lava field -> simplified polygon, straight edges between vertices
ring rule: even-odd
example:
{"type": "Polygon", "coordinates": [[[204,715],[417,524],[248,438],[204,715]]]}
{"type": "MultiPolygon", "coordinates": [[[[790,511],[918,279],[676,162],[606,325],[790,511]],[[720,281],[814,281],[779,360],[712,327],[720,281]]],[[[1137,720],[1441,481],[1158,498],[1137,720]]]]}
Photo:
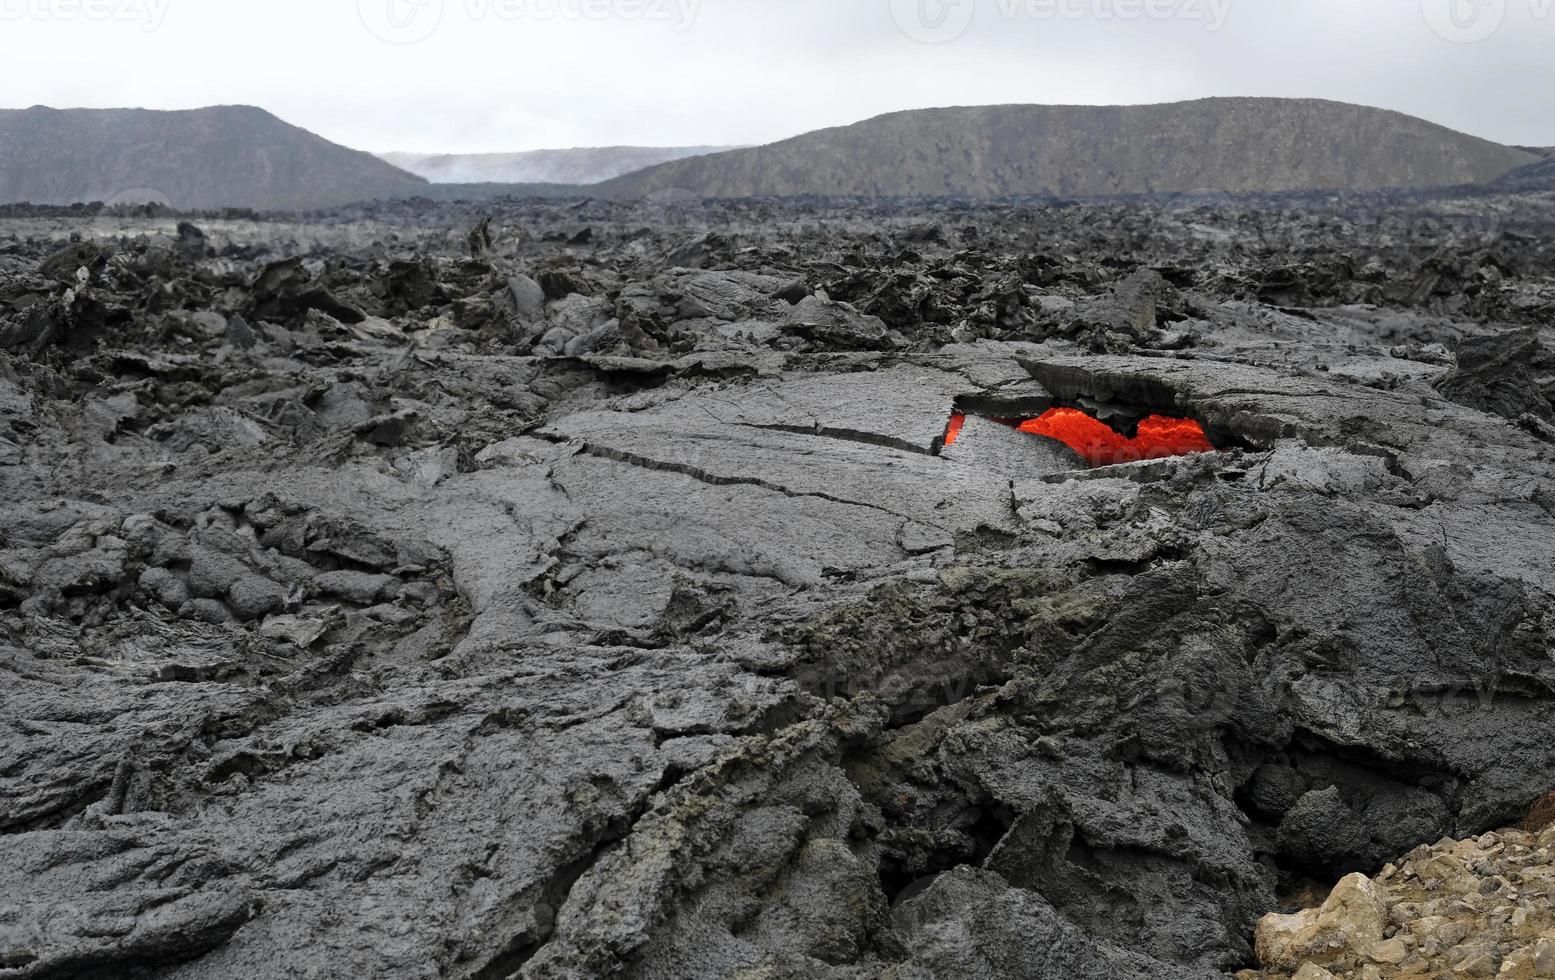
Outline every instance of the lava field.
{"type": "Polygon", "coordinates": [[[1094,202],[604,201],[397,202],[302,215],[8,207],[0,223],[0,978],[827,978],[1214,978],[1254,968],[1258,921],[1443,841],[1518,825],[1555,775],[1555,197],[1534,191],[1094,202]]]}

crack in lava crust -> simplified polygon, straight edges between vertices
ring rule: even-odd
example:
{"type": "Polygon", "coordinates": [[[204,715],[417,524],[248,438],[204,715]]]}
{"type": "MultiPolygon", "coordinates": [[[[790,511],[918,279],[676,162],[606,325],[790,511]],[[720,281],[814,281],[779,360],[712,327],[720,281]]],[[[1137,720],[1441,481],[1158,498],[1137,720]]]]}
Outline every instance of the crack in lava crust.
{"type": "MultiPolygon", "coordinates": [[[[1128,438],[1082,410],[1071,408],[1053,408],[1037,418],[1025,420],[990,419],[1025,433],[1059,441],[1078,453],[1095,467],[1216,451],[1200,423],[1192,419],[1152,415],[1140,421],[1136,437],[1128,438]]],[[[957,412],[950,419],[944,442],[946,448],[955,444],[965,426],[967,415],[957,412]]]]}

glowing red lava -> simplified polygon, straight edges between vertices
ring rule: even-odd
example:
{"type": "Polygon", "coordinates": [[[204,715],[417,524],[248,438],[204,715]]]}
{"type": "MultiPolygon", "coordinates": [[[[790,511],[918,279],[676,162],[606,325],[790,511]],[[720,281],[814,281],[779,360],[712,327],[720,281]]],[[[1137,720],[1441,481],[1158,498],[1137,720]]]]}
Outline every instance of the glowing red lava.
{"type": "Polygon", "coordinates": [[[954,444],[959,437],[966,423],[966,415],[957,413],[952,415],[948,426],[944,440],[944,446],[948,447],[954,444]]]}
{"type": "MultiPolygon", "coordinates": [[[[1137,435],[1132,439],[1124,436],[1097,419],[1075,408],[1053,408],[1038,418],[1027,420],[994,420],[1014,427],[1023,432],[1060,441],[1085,458],[1091,466],[1101,466],[1215,451],[1200,423],[1191,419],[1152,415],[1140,422],[1137,435]]],[[[944,446],[952,446],[965,426],[966,415],[953,414],[947,431],[944,446]]]]}

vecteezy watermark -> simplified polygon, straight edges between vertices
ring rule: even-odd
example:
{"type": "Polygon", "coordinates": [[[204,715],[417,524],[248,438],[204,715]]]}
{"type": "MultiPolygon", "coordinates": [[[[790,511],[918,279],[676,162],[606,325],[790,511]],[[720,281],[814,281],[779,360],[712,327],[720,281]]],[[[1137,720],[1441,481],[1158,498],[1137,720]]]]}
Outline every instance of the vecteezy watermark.
{"type": "Polygon", "coordinates": [[[540,21],[566,20],[575,21],[600,21],[613,20],[655,22],[669,24],[678,32],[690,28],[697,15],[703,0],[463,0],[469,15],[474,20],[540,21]]]}
{"type": "Polygon", "coordinates": [[[1422,0],[1422,9],[1427,23],[1438,36],[1455,43],[1475,43],[1487,39],[1499,30],[1506,18],[1508,0],[1422,0]]]}
{"type": "Polygon", "coordinates": [[[903,33],[910,38],[921,43],[943,43],[960,37],[972,24],[976,10],[976,0],[889,0],[892,18],[903,33]]]}
{"type": "Polygon", "coordinates": [[[103,203],[110,207],[126,207],[149,206],[174,207],[173,202],[169,195],[158,189],[147,187],[135,187],[116,191],[102,198],[103,203]]]}
{"type": "Polygon", "coordinates": [[[1445,41],[1461,44],[1472,44],[1486,40],[1498,32],[1505,25],[1511,2],[1526,2],[1536,20],[1549,20],[1555,0],[1421,0],[1424,17],[1431,30],[1445,41]]]}
{"type": "MultiPolygon", "coordinates": [[[[1178,20],[1201,22],[1208,31],[1219,31],[1228,19],[1233,0],[982,0],[983,9],[1005,21],[1024,19],[1039,21],[1101,21],[1178,20]]],[[[979,0],[889,0],[891,16],[899,29],[910,39],[924,43],[942,43],[955,40],[971,27],[978,13],[979,0]]]]}
{"type": "Polygon", "coordinates": [[[412,44],[426,39],[434,34],[450,12],[462,13],[470,22],[508,22],[541,23],[556,21],[636,21],[668,24],[676,33],[688,29],[696,18],[703,0],[357,0],[360,19],[371,33],[382,40],[395,44],[412,44]]]}
{"type": "Polygon", "coordinates": [[[83,21],[139,23],[145,32],[154,32],[163,25],[172,0],[0,0],[0,21],[9,22],[34,21],[83,21]]]}
{"type": "Polygon", "coordinates": [[[424,40],[436,31],[443,18],[444,0],[357,0],[359,17],[364,26],[379,39],[392,44],[411,44],[424,40]]]}

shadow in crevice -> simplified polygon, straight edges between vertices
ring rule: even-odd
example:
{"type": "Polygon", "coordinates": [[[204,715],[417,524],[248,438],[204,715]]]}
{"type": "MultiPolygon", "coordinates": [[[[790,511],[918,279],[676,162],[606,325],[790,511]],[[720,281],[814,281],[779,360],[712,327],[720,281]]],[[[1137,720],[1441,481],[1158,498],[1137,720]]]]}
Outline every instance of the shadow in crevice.
{"type": "Polygon", "coordinates": [[[1299,729],[1286,749],[1266,757],[1234,794],[1235,801],[1267,843],[1266,856],[1278,873],[1281,893],[1299,891],[1311,880],[1331,882],[1344,874],[1359,871],[1373,873],[1421,843],[1429,843],[1463,829],[1456,826],[1462,786],[1457,775],[1426,765],[1384,758],[1359,748],[1339,746],[1315,733],[1299,729]]]}
{"type": "Polygon", "coordinates": [[[989,803],[970,807],[963,815],[965,822],[931,834],[927,831],[888,833],[882,835],[882,851],[879,874],[882,890],[888,902],[895,907],[926,891],[938,876],[957,867],[966,865],[982,867],[990,855],[1005,837],[1014,821],[1013,812],[1001,805],[989,803]]]}

